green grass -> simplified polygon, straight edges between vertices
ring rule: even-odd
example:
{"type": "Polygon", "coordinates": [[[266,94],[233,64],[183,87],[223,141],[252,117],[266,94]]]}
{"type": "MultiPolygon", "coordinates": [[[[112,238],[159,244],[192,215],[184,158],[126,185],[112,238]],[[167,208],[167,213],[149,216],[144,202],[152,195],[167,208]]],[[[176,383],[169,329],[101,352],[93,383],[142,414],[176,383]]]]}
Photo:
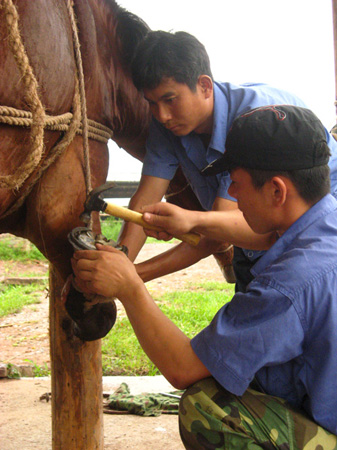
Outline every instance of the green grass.
{"type": "Polygon", "coordinates": [[[43,366],[39,365],[28,359],[26,359],[25,362],[29,363],[32,367],[33,365],[33,376],[36,377],[43,377],[50,376],[50,371],[46,363],[45,362],[43,366]]]}
{"type": "Polygon", "coordinates": [[[17,261],[40,260],[47,260],[38,249],[32,244],[27,245],[27,241],[23,239],[19,239],[12,236],[6,236],[1,238],[0,243],[0,260],[4,260],[6,261],[13,260],[17,261]]]}
{"type": "MultiPolygon", "coordinates": [[[[118,235],[120,231],[121,225],[122,227],[122,220],[115,219],[114,217],[108,217],[103,220],[101,220],[101,225],[102,233],[107,239],[111,239],[115,241],[117,241],[118,235]]],[[[176,241],[173,239],[170,241],[160,241],[154,238],[148,237],[146,241],[148,243],[170,243],[176,241]]]]}
{"type": "MultiPolygon", "coordinates": [[[[233,286],[225,283],[209,282],[207,283],[189,284],[186,290],[167,293],[156,299],[158,306],[187,336],[191,338],[208,325],[218,310],[233,297],[233,286]]],[[[160,372],[147,357],[140,346],[127,317],[118,317],[115,326],[102,341],[102,362],[104,375],[156,375],[160,372]]],[[[18,312],[26,305],[38,303],[41,291],[46,285],[40,284],[34,284],[25,286],[3,286],[0,290],[0,317],[18,312]]],[[[46,373],[45,367],[41,369],[36,366],[36,377],[46,373]]]]}
{"type": "MultiPolygon", "coordinates": [[[[191,284],[187,290],[167,293],[157,299],[156,301],[161,310],[189,337],[191,338],[209,324],[217,311],[227,302],[231,299],[234,293],[233,286],[225,283],[206,283],[202,284],[191,284]]],[[[116,325],[102,341],[102,349],[103,371],[104,375],[154,375],[159,374],[158,370],[147,357],[141,348],[127,318],[123,317],[117,319],[116,325]]]]}
{"type": "MultiPolygon", "coordinates": [[[[46,260],[44,256],[33,244],[29,243],[24,239],[19,239],[11,235],[1,236],[0,243],[0,260],[9,261],[13,260],[17,261],[46,260]]],[[[122,220],[116,219],[113,217],[108,217],[101,221],[102,234],[108,239],[117,240],[122,224],[122,220]]],[[[165,241],[159,241],[153,238],[147,238],[147,243],[159,243],[165,241]]]]}
{"type": "Polygon", "coordinates": [[[40,303],[40,299],[41,293],[46,287],[46,283],[36,283],[28,285],[5,285],[0,287],[0,317],[3,317],[7,315],[20,312],[24,306],[32,304],[40,303]]]}
{"type": "MultiPolygon", "coordinates": [[[[224,283],[208,282],[188,284],[185,290],[166,293],[162,296],[156,299],[158,306],[187,336],[191,338],[208,325],[218,310],[234,296],[234,286],[224,283]]],[[[127,318],[122,316],[117,318],[115,326],[102,341],[102,362],[104,375],[155,375],[159,373],[157,368],[150,361],[142,350],[127,318]]],[[[47,282],[27,285],[4,285],[0,287],[0,317],[19,312],[24,306],[40,302],[41,291],[47,287],[47,282]]],[[[27,250],[24,243],[6,236],[0,240],[0,259],[8,261],[13,260],[17,261],[40,260],[45,259],[39,251],[32,245],[27,250]]],[[[110,239],[116,240],[121,226],[121,221],[116,222],[112,217],[102,221],[103,234],[110,239]]],[[[47,368],[34,365],[36,376],[46,373],[47,368]]]]}
{"type": "Polygon", "coordinates": [[[122,221],[114,218],[112,217],[108,217],[103,220],[101,220],[101,225],[102,233],[107,239],[111,239],[115,241],[117,241],[118,236],[122,223],[122,221]]]}

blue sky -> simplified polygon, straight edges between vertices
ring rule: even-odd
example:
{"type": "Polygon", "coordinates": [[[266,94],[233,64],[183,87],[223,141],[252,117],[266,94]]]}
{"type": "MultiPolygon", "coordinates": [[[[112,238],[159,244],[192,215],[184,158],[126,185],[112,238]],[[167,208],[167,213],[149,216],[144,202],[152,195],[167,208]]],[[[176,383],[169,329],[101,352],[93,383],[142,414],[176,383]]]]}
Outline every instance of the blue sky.
{"type": "MultiPolygon", "coordinates": [[[[195,35],[205,46],[210,56],[214,79],[233,83],[252,82],[265,82],[294,93],[301,97],[323,122],[329,130],[335,123],[335,82],[333,45],[332,0],[208,0],[204,3],[193,0],[171,0],[164,2],[157,0],[117,0],[118,4],[141,17],[153,29],[162,29],[166,31],[176,31],[183,30],[195,35]]],[[[110,147],[110,161],[109,180],[139,180],[141,164],[112,143],[110,147]]]]}

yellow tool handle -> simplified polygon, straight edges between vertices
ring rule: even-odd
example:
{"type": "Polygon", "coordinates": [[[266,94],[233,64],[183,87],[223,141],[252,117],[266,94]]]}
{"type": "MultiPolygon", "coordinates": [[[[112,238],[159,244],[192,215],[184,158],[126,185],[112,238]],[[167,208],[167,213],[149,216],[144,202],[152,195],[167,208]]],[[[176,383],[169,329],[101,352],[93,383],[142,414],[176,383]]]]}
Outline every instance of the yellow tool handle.
{"type": "MultiPolygon", "coordinates": [[[[134,223],[140,225],[144,228],[153,230],[158,231],[163,231],[163,229],[159,227],[149,224],[145,222],[141,213],[116,205],[109,203],[108,202],[104,212],[108,214],[122,219],[126,221],[134,223]]],[[[199,244],[200,238],[199,234],[191,233],[188,233],[175,237],[189,244],[195,246],[199,244]]]]}

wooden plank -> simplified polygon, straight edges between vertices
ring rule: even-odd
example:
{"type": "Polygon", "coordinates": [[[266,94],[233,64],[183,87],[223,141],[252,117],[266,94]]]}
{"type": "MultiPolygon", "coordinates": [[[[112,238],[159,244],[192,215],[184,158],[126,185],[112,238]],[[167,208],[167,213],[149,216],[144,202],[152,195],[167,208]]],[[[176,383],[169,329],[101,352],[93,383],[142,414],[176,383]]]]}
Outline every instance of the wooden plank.
{"type": "Polygon", "coordinates": [[[47,277],[6,277],[1,279],[1,280],[4,284],[13,285],[26,285],[36,283],[43,283],[47,281],[47,277]]]}
{"type": "Polygon", "coordinates": [[[112,191],[111,198],[130,198],[134,194],[137,189],[139,182],[137,181],[117,181],[113,183],[117,184],[116,185],[113,189],[112,191]]]}
{"type": "Polygon", "coordinates": [[[79,450],[103,450],[104,446],[103,419],[102,382],[101,341],[84,342],[74,336],[71,331],[71,323],[61,300],[61,289],[64,284],[51,264],[49,281],[50,291],[50,331],[51,365],[52,403],[52,450],[74,449],[79,450]]]}

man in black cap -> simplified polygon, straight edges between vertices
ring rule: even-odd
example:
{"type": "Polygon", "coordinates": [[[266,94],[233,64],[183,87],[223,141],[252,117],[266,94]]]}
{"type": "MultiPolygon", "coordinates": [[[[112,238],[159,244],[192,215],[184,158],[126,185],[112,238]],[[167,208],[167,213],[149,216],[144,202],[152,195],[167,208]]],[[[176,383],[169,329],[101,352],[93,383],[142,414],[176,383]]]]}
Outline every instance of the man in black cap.
{"type": "MultiPolygon", "coordinates": [[[[95,293],[106,296],[116,296],[121,300],[143,349],[167,379],[178,388],[187,388],[180,403],[179,421],[182,440],[187,449],[224,448],[337,449],[337,299],[337,201],[330,195],[329,166],[329,151],[323,126],[314,114],[305,108],[273,105],[249,111],[235,120],[227,138],[225,155],[206,171],[229,170],[231,178],[230,194],[236,199],[245,221],[238,218],[236,231],[231,231],[233,243],[240,245],[247,240],[259,247],[262,241],[274,243],[253,267],[254,278],[248,286],[246,293],[237,292],[231,301],[220,309],[209,326],[190,341],[157,307],[131,262],[122,253],[108,247],[99,246],[99,251],[76,252],[73,264],[75,274],[95,293]]],[[[228,240],[228,212],[206,212],[186,211],[172,205],[160,203],[145,208],[144,220],[161,226],[169,233],[196,232],[228,240]]]]}
{"type": "MultiPolygon", "coordinates": [[[[306,107],[305,103],[294,94],[262,83],[246,83],[238,85],[228,82],[218,82],[213,79],[210,62],[206,49],[196,37],[184,32],[168,33],[161,30],[149,32],[137,48],[132,64],[132,76],[134,84],[148,102],[153,117],[149,130],[141,179],[137,190],[130,200],[129,208],[140,211],[143,206],[160,201],[167,191],[170,183],[179,167],[185,175],[188,184],[199,201],[202,210],[232,211],[237,209],[237,204],[228,192],[230,180],[227,172],[207,177],[203,177],[200,170],[226,152],[225,140],[235,118],[251,109],[271,104],[288,104],[306,107]]],[[[261,253],[246,247],[228,246],[228,242],[217,242],[210,237],[202,239],[196,248],[184,242],[149,260],[143,261],[136,265],[138,274],[146,281],[183,269],[212,254],[219,260],[230,258],[230,252],[234,252],[233,263],[234,275],[228,266],[223,271],[227,280],[232,282],[236,278],[236,289],[245,292],[246,286],[251,279],[250,269],[261,253]]],[[[146,239],[141,227],[130,222],[125,222],[117,242],[128,248],[130,258],[133,262],[146,239]]],[[[337,144],[333,137],[326,131],[327,138],[331,153],[329,164],[331,171],[331,192],[337,197],[337,144]]]]}

